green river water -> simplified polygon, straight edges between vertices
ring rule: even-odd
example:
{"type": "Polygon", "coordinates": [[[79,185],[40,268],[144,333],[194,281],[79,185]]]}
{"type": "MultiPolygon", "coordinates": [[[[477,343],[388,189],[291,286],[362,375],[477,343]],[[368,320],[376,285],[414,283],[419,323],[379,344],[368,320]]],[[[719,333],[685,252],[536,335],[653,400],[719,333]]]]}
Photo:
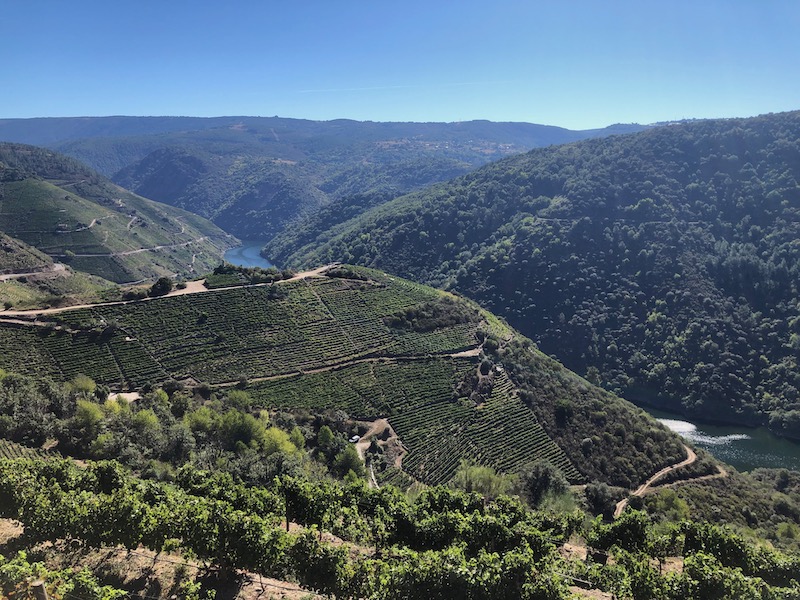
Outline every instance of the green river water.
{"type": "Polygon", "coordinates": [[[753,428],[731,425],[712,425],[688,421],[684,417],[648,407],[641,407],[646,411],[696,446],[709,452],[717,458],[741,471],[748,471],[758,467],[785,468],[800,471],[800,443],[776,436],[763,427],[753,428]]]}

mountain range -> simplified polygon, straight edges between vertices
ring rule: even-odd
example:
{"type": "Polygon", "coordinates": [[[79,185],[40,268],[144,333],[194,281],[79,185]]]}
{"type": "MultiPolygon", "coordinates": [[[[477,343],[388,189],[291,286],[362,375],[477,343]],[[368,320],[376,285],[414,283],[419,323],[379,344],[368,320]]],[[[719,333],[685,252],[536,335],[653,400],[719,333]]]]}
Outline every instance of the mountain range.
{"type": "Polygon", "coordinates": [[[536,147],[643,129],[638,125],[616,125],[604,129],[576,131],[545,125],[480,121],[457,123],[381,123],[344,120],[326,121],[257,117],[192,118],[188,117],[104,117],[0,120],[0,140],[44,145],[78,159],[128,189],[149,198],[195,212],[240,238],[269,239],[301,216],[309,215],[335,200],[356,195],[384,199],[461,175],[487,162],[536,147]]]}

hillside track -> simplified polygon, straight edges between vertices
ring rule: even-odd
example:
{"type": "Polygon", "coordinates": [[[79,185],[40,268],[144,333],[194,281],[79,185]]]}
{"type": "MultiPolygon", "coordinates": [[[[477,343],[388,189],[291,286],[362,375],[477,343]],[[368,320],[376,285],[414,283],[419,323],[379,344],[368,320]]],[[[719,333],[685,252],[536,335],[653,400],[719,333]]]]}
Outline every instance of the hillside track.
{"type": "MultiPolygon", "coordinates": [[[[359,364],[369,363],[384,364],[393,364],[405,362],[426,362],[433,358],[462,358],[466,356],[473,356],[472,351],[480,348],[463,352],[449,353],[430,353],[415,355],[395,356],[375,355],[365,356],[354,356],[319,367],[260,377],[248,378],[248,383],[258,383],[291,378],[306,375],[317,374],[341,369],[359,364]]],[[[232,387],[241,384],[240,380],[214,383],[214,387],[232,387]]],[[[4,322],[0,314],[0,323],[4,322]]],[[[374,353],[374,349],[369,352],[374,353]]]]}
{"type": "Polygon", "coordinates": [[[699,481],[727,477],[729,473],[723,467],[718,466],[718,473],[696,477],[690,477],[661,486],[656,486],[657,482],[669,473],[686,466],[693,464],[697,459],[697,455],[691,448],[684,444],[684,448],[687,453],[687,458],[682,461],[666,467],[657,472],[638,488],[627,497],[616,504],[614,515],[615,519],[620,516],[628,504],[631,497],[642,497],[657,490],[653,488],[670,487],[694,481],[699,481]]]}
{"type": "Polygon", "coordinates": [[[631,496],[635,496],[642,497],[652,487],[654,483],[669,473],[682,467],[693,464],[697,459],[696,453],[690,448],[684,444],[684,448],[687,454],[687,458],[682,461],[663,468],[657,472],[631,494],[631,495],[617,503],[614,513],[615,518],[620,516],[626,507],[631,496]]]}
{"type": "Polygon", "coordinates": [[[55,277],[68,275],[65,264],[60,263],[55,263],[45,269],[19,273],[12,273],[0,274],[0,281],[5,281],[15,279],[31,277],[55,277]]]}
{"type": "MultiPolygon", "coordinates": [[[[186,289],[174,289],[167,294],[151,298],[144,298],[135,300],[82,304],[65,307],[42,309],[20,310],[8,310],[0,313],[0,322],[6,317],[35,317],[39,315],[55,314],[73,310],[105,306],[124,305],[139,302],[151,301],[174,296],[201,293],[211,293],[226,290],[248,287],[260,287],[274,285],[270,283],[263,283],[247,285],[239,285],[209,289],[204,286],[204,280],[187,282],[186,289]]],[[[289,278],[274,282],[278,284],[305,279],[311,277],[320,277],[329,269],[339,264],[333,263],[311,270],[300,272],[289,278]]]]}

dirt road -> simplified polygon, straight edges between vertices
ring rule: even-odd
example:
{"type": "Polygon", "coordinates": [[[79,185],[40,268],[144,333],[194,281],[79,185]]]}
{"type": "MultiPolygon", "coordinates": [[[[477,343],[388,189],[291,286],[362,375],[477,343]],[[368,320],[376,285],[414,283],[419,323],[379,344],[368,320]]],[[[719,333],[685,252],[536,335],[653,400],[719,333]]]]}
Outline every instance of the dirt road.
{"type": "MultiPolygon", "coordinates": [[[[77,309],[128,304],[134,302],[139,302],[155,300],[162,298],[181,295],[200,293],[210,293],[243,287],[259,287],[273,285],[269,283],[263,283],[248,285],[240,285],[210,289],[204,287],[204,280],[187,282],[185,289],[175,288],[166,295],[153,298],[146,298],[135,300],[76,305],[65,307],[45,309],[19,310],[11,310],[0,312],[0,321],[5,317],[35,316],[59,313],[77,309]]],[[[278,281],[277,284],[313,277],[321,276],[324,272],[337,264],[333,263],[311,270],[300,272],[290,278],[278,281]]],[[[61,269],[65,267],[60,264],[61,269]]]]}
{"type": "MultiPolygon", "coordinates": [[[[671,465],[660,470],[652,476],[643,484],[630,495],[642,497],[655,482],[667,474],[682,467],[687,466],[695,462],[697,458],[696,454],[689,446],[684,445],[687,455],[686,459],[678,463],[671,465]]],[[[621,515],[628,503],[630,496],[617,503],[614,513],[615,518],[621,515]]]]}
{"type": "Polygon", "coordinates": [[[4,281],[30,277],[57,277],[66,274],[66,266],[61,263],[53,263],[51,266],[44,270],[19,273],[4,274],[0,274],[0,281],[4,281]]]}
{"type": "MultiPolygon", "coordinates": [[[[684,445],[687,454],[687,458],[680,462],[664,468],[660,470],[651,477],[628,497],[617,503],[614,513],[615,518],[621,515],[628,503],[631,496],[641,497],[653,491],[654,484],[659,480],[669,473],[685,466],[692,465],[697,459],[696,453],[688,446],[684,445]]],[[[718,473],[710,475],[706,475],[698,477],[691,477],[664,485],[664,487],[677,485],[682,483],[705,480],[723,477],[727,477],[728,473],[723,467],[718,466],[718,473]]]]}

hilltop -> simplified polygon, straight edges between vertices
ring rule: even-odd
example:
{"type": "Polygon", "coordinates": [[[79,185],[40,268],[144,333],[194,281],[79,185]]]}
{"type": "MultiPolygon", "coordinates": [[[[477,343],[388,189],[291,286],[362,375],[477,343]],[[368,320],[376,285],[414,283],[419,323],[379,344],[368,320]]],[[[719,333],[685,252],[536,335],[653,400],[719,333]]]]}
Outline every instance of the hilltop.
{"type": "Polygon", "coordinates": [[[45,149],[17,144],[0,144],[0,230],[4,235],[4,247],[9,249],[0,268],[18,272],[28,269],[33,272],[47,269],[53,260],[66,264],[73,270],[98,276],[118,284],[168,275],[184,276],[209,270],[219,263],[225,249],[233,245],[235,239],[204,219],[185,211],[157,203],[127,191],[71,158],[45,149]]]}
{"type": "Polygon", "coordinates": [[[540,146],[643,129],[637,125],[616,125],[603,129],[580,131],[536,124],[477,121],[457,123],[382,123],[345,120],[317,121],[271,117],[229,117],[207,118],[175,117],[93,117],[79,118],[0,120],[0,139],[45,145],[72,156],[105,174],[122,186],[144,196],[195,212],[241,238],[269,239],[299,217],[312,214],[332,202],[356,196],[367,196],[375,204],[412,190],[461,175],[488,162],[540,146]]]}
{"type": "Polygon", "coordinates": [[[379,479],[435,484],[450,481],[462,460],[474,460],[506,473],[517,473],[535,461],[548,460],[574,482],[597,480],[632,488],[660,468],[680,460],[686,455],[678,438],[635,407],[582,380],[536,350],[530,342],[469,301],[375,271],[338,267],[268,284],[215,289],[134,302],[110,303],[85,308],[0,312],[0,369],[66,381],[82,375],[116,388],[137,390],[172,379],[194,386],[203,384],[222,391],[243,387],[257,406],[271,409],[340,411],[362,422],[385,418],[404,448],[379,473],[379,479]]]}
{"type": "Polygon", "coordinates": [[[264,253],[279,264],[290,266],[340,260],[371,266],[463,293],[506,318],[547,352],[592,381],[627,397],[706,419],[767,425],[780,434],[800,437],[800,384],[798,362],[800,343],[800,244],[800,112],[741,119],[693,121],[641,132],[537,150],[489,165],[468,175],[392,201],[342,221],[297,227],[270,243],[264,253]]]}

